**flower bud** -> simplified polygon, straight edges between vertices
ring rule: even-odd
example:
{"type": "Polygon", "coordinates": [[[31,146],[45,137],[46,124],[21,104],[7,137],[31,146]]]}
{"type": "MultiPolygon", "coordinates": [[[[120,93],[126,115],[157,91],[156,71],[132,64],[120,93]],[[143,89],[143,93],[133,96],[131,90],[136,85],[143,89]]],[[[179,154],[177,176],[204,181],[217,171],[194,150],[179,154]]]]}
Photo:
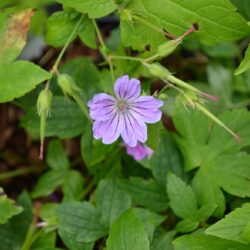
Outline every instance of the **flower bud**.
{"type": "Polygon", "coordinates": [[[41,115],[42,113],[46,113],[44,114],[48,115],[51,103],[52,98],[52,94],[50,90],[45,89],[41,91],[38,97],[37,102],[37,106],[38,114],[41,115]]]}
{"type": "Polygon", "coordinates": [[[151,64],[147,64],[146,66],[148,67],[149,71],[152,75],[164,80],[168,80],[168,79],[171,74],[167,69],[160,64],[158,63],[153,63],[151,64]]]}
{"type": "Polygon", "coordinates": [[[75,83],[71,76],[70,76],[66,74],[62,74],[58,75],[58,83],[65,96],[69,95],[69,96],[73,97],[76,93],[80,91],[80,89],[75,83]]]}
{"type": "Polygon", "coordinates": [[[157,52],[157,54],[161,57],[165,57],[169,55],[176,49],[179,44],[180,44],[181,40],[175,39],[177,40],[173,39],[175,40],[170,40],[160,45],[159,46],[157,52]]]}

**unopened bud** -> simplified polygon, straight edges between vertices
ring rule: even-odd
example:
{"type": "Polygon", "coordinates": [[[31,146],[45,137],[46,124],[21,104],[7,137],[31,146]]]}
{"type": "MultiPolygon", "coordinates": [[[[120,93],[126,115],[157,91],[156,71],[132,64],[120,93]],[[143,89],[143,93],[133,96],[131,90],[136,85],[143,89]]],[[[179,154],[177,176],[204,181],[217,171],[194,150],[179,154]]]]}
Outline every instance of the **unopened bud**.
{"type": "Polygon", "coordinates": [[[165,57],[171,54],[176,49],[179,44],[180,44],[181,40],[175,39],[174,40],[170,40],[160,45],[159,46],[157,52],[157,54],[161,57],[165,57]]]}
{"type": "Polygon", "coordinates": [[[171,73],[164,67],[160,64],[158,63],[154,63],[152,64],[146,64],[147,68],[148,66],[149,71],[152,75],[164,80],[168,80],[170,74],[171,76],[171,73]]]}
{"type": "Polygon", "coordinates": [[[37,102],[37,106],[38,114],[41,115],[43,113],[47,115],[48,115],[50,108],[52,98],[52,94],[50,90],[45,89],[41,91],[38,97],[37,102]]]}
{"type": "Polygon", "coordinates": [[[58,77],[58,83],[64,94],[65,95],[67,96],[68,95],[72,97],[78,92],[80,91],[80,89],[75,83],[71,76],[70,76],[66,74],[60,74],[58,77]]]}

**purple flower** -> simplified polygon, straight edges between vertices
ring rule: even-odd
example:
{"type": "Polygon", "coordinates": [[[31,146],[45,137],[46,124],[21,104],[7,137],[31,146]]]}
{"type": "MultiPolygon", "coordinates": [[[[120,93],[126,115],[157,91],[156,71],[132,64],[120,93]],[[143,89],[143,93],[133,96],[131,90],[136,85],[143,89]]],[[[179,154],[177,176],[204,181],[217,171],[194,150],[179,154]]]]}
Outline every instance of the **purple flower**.
{"type": "Polygon", "coordinates": [[[136,143],[138,144],[134,147],[131,147],[127,145],[126,146],[127,154],[133,156],[134,159],[138,161],[141,160],[146,157],[150,158],[153,155],[154,151],[150,148],[146,146],[147,145],[140,143],[136,143]]]}
{"type": "Polygon", "coordinates": [[[93,135],[96,140],[102,138],[102,142],[105,144],[111,144],[121,136],[125,143],[131,147],[135,147],[138,142],[146,143],[147,137],[147,128],[145,123],[156,123],[161,119],[162,113],[159,109],[163,104],[163,102],[151,96],[139,96],[141,91],[140,81],[132,78],[131,80],[126,75],[117,79],[114,87],[116,98],[104,93],[97,94],[88,102],[88,106],[90,109],[90,117],[94,120],[93,129],[93,135]]]}

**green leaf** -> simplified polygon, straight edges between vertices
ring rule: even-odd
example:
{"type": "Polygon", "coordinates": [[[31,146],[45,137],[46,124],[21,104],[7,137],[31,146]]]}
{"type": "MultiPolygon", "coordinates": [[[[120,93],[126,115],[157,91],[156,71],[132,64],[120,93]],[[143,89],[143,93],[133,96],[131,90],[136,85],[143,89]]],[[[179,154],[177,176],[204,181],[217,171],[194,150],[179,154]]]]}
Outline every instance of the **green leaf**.
{"type": "Polygon", "coordinates": [[[183,176],[183,165],[181,157],[179,152],[169,132],[168,133],[165,129],[161,131],[159,140],[159,144],[158,148],[150,159],[145,159],[139,162],[143,165],[151,170],[155,178],[163,185],[165,185],[167,176],[167,173],[170,171],[174,173],[179,176],[183,176]]]}
{"type": "Polygon", "coordinates": [[[107,228],[110,228],[116,219],[126,210],[131,207],[131,197],[117,185],[115,179],[104,179],[100,181],[96,190],[95,200],[97,209],[100,211],[102,220],[104,221],[107,228]]]}
{"type": "Polygon", "coordinates": [[[242,15],[248,20],[250,19],[250,5],[248,0],[229,0],[237,7],[237,11],[242,15]]]}
{"type": "MultiPolygon", "coordinates": [[[[52,14],[48,19],[46,25],[46,43],[55,47],[59,47],[64,45],[67,41],[73,30],[80,18],[80,14],[76,12],[59,11],[52,14]]],[[[71,40],[72,41],[79,35],[82,41],[87,45],[92,48],[96,48],[96,43],[95,38],[96,40],[95,30],[93,24],[89,18],[85,17],[84,18],[79,28],[74,35],[71,40]]]]}
{"type": "Polygon", "coordinates": [[[192,0],[192,2],[179,0],[159,0],[156,2],[149,0],[131,0],[122,13],[121,22],[122,41],[125,46],[131,46],[135,49],[142,50],[147,44],[154,48],[164,41],[164,35],[163,35],[148,27],[154,25],[159,29],[163,29],[177,36],[181,35],[190,28],[192,24],[197,23],[199,28],[199,30],[194,34],[203,42],[213,44],[223,41],[230,41],[239,39],[249,34],[249,28],[246,21],[237,13],[235,13],[236,8],[227,0],[223,0],[219,1],[215,0],[206,0],[202,1],[198,0],[192,0]],[[150,23],[150,25],[146,25],[137,20],[138,19],[133,20],[133,15],[136,15],[150,23]]]}
{"type": "MultiPolygon", "coordinates": [[[[34,12],[32,9],[20,10],[12,8],[13,9],[5,9],[0,12],[0,64],[8,63],[16,59],[21,52],[26,43],[27,33],[30,25],[30,21],[32,16],[34,12]]],[[[9,78],[9,73],[8,76],[9,78]]]]}
{"type": "Polygon", "coordinates": [[[167,181],[167,191],[169,198],[171,207],[177,216],[188,219],[196,221],[196,214],[198,209],[195,195],[193,191],[190,186],[189,186],[179,178],[176,176],[170,173],[168,176],[167,181]]]}
{"type": "Polygon", "coordinates": [[[146,145],[152,149],[152,150],[156,150],[158,149],[160,133],[162,128],[162,124],[163,123],[159,122],[155,124],[148,124],[148,139],[146,143],[146,145]]]}
{"type": "Polygon", "coordinates": [[[148,210],[143,208],[134,208],[134,210],[136,213],[136,214],[143,224],[148,236],[148,238],[150,242],[152,241],[154,232],[157,227],[165,220],[166,220],[166,216],[160,215],[159,215],[148,210]]]}
{"type": "Polygon", "coordinates": [[[97,140],[93,139],[92,124],[87,124],[84,128],[84,132],[81,139],[81,150],[82,156],[85,162],[88,167],[89,168],[103,161],[114,150],[116,146],[116,144],[107,145],[103,144],[100,140],[97,140]]]}
{"type": "Polygon", "coordinates": [[[130,209],[123,213],[116,221],[113,225],[110,231],[110,233],[107,242],[107,250],[115,250],[119,249],[130,250],[149,250],[149,241],[147,235],[147,234],[142,223],[138,218],[135,213],[134,210],[130,209]]]}
{"type": "Polygon", "coordinates": [[[58,248],[55,248],[56,238],[56,233],[54,232],[50,232],[48,233],[44,233],[32,244],[31,249],[32,250],[50,250],[55,250],[58,248]]]}
{"type": "Polygon", "coordinates": [[[150,247],[151,250],[174,250],[174,248],[172,244],[173,238],[174,237],[176,233],[175,231],[171,231],[167,232],[161,229],[162,230],[158,230],[154,233],[154,237],[150,247]]]}
{"type": "Polygon", "coordinates": [[[0,235],[1,249],[7,250],[20,249],[26,236],[29,227],[32,221],[32,204],[30,199],[27,193],[23,192],[18,198],[17,200],[17,204],[23,208],[23,211],[19,214],[11,218],[6,224],[0,225],[0,235]]]}
{"type": "Polygon", "coordinates": [[[107,232],[101,220],[100,219],[100,215],[97,209],[90,204],[86,202],[82,203],[74,202],[63,204],[56,208],[56,213],[59,219],[59,230],[61,230],[75,236],[77,242],[90,243],[104,236],[107,232]]]}
{"type": "MultiPolygon", "coordinates": [[[[19,207],[15,205],[14,201],[8,198],[7,195],[3,194],[1,194],[0,197],[0,224],[4,224],[5,223],[12,217],[22,212],[22,207],[19,207]]],[[[3,191],[2,187],[1,189],[0,187],[0,193],[4,192],[3,191]]]]}
{"type": "Polygon", "coordinates": [[[54,192],[59,186],[63,184],[65,178],[68,173],[67,171],[63,171],[61,170],[59,171],[55,170],[51,170],[42,175],[38,180],[32,193],[32,198],[36,198],[42,196],[46,196],[54,192]]]}
{"type": "Polygon", "coordinates": [[[50,74],[36,65],[30,62],[24,61],[18,61],[4,65],[0,65],[0,103],[10,101],[14,99],[22,96],[36,87],[40,83],[46,80],[50,77],[50,74]]]}
{"type": "Polygon", "coordinates": [[[65,178],[62,187],[63,192],[64,196],[63,201],[77,201],[82,199],[84,191],[83,184],[84,186],[84,179],[80,172],[74,170],[70,170],[65,176],[65,178]]]}
{"type": "MultiPolygon", "coordinates": [[[[86,123],[86,119],[82,112],[76,103],[70,100],[68,100],[63,97],[54,97],[52,101],[51,109],[51,113],[46,122],[46,128],[45,135],[48,137],[52,136],[56,136],[62,139],[71,138],[79,135],[83,132],[84,124],[86,123]]],[[[40,121],[35,109],[31,108],[28,112],[22,119],[21,124],[34,138],[39,138],[40,121]]]]}
{"type": "Polygon", "coordinates": [[[122,187],[131,195],[133,199],[137,204],[150,209],[151,210],[156,212],[160,212],[166,210],[168,207],[168,200],[166,192],[162,186],[157,182],[153,180],[149,181],[146,181],[141,178],[136,177],[132,177],[128,180],[121,180],[122,187]]]}
{"type": "Polygon", "coordinates": [[[250,244],[250,203],[246,203],[240,208],[238,208],[226,215],[227,216],[208,228],[205,232],[210,235],[218,237],[224,239],[240,242],[246,244],[250,244]]]}
{"type": "Polygon", "coordinates": [[[222,128],[214,124],[199,111],[186,111],[181,103],[176,103],[176,104],[173,116],[178,133],[175,138],[185,159],[186,166],[186,170],[190,170],[197,167],[203,169],[203,174],[208,181],[213,180],[212,182],[216,187],[212,188],[217,192],[216,202],[221,208],[223,200],[221,200],[222,195],[218,194],[218,187],[223,189],[230,194],[241,197],[250,197],[250,170],[248,166],[249,164],[249,155],[239,151],[244,147],[250,144],[250,132],[248,128],[250,121],[250,113],[243,109],[226,112],[217,118],[229,126],[233,131],[239,135],[242,139],[241,143],[239,143],[226,131],[222,128]]]}
{"type": "Polygon", "coordinates": [[[185,219],[181,221],[177,223],[177,224],[175,228],[176,231],[180,233],[186,233],[190,232],[194,230],[198,227],[199,223],[198,221],[194,221],[187,219],[185,219]]]}
{"type": "Polygon", "coordinates": [[[194,234],[182,236],[177,238],[174,242],[175,250],[197,250],[195,249],[204,250],[208,249],[215,250],[248,250],[250,246],[248,246],[238,243],[231,241],[221,239],[216,237],[200,234],[196,233],[198,234],[194,234]]]}
{"type": "Polygon", "coordinates": [[[246,51],[245,56],[238,68],[236,69],[235,74],[236,75],[242,74],[244,72],[250,68],[250,45],[248,45],[248,47],[246,51]]]}
{"type": "Polygon", "coordinates": [[[194,190],[196,197],[197,201],[199,205],[204,204],[210,204],[215,206],[216,208],[214,214],[214,215],[218,217],[222,217],[224,213],[225,209],[225,198],[223,193],[219,187],[214,181],[209,174],[208,174],[201,168],[196,173],[194,178],[192,182],[192,189],[194,190]]]}
{"type": "Polygon", "coordinates": [[[57,1],[78,11],[84,13],[88,14],[89,18],[99,18],[107,15],[114,11],[117,7],[115,3],[111,0],[73,0],[75,1],[69,0],[57,0],[57,1]]]}
{"type": "MultiPolygon", "coordinates": [[[[67,41],[80,17],[77,13],[61,11],[59,11],[54,13],[47,19],[46,26],[46,34],[45,38],[48,45],[51,45],[55,47],[59,47],[64,45],[67,41]]],[[[73,41],[77,36],[77,31],[73,37],[72,37],[71,41],[73,41]]]]}
{"type": "Polygon", "coordinates": [[[48,147],[48,151],[46,157],[46,161],[49,167],[50,166],[52,169],[57,170],[63,170],[68,169],[70,164],[67,156],[60,141],[58,140],[53,140],[49,143],[48,147]]]}
{"type": "Polygon", "coordinates": [[[70,250],[93,250],[94,244],[94,242],[88,243],[83,243],[76,240],[76,235],[75,233],[71,231],[67,231],[60,228],[59,227],[59,232],[58,230],[59,235],[62,239],[64,243],[69,249],[70,250]]]}

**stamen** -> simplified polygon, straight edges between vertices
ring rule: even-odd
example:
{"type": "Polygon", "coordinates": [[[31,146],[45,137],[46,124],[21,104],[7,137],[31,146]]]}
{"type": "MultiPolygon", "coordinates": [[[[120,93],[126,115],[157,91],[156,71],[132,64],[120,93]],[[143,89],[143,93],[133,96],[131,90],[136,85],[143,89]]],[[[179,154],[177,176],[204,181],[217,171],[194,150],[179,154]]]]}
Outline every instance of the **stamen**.
{"type": "Polygon", "coordinates": [[[126,100],[119,100],[117,104],[117,107],[119,111],[124,112],[128,110],[128,104],[126,100]]]}

